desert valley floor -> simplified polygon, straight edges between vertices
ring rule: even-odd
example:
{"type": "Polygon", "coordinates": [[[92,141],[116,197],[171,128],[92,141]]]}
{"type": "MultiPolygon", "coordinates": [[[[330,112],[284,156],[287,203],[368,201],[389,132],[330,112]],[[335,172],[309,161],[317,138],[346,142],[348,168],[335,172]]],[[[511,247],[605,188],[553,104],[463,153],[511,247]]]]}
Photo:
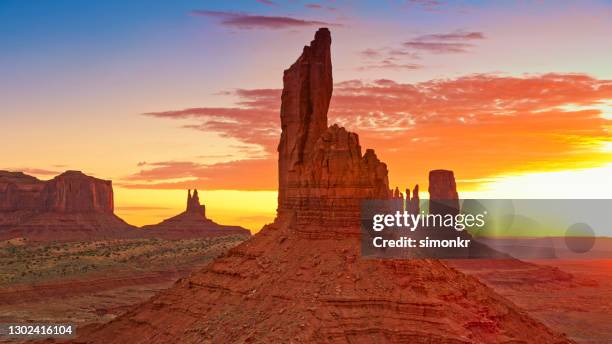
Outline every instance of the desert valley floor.
{"type": "MultiPolygon", "coordinates": [[[[0,322],[28,322],[32,321],[76,323],[80,327],[90,324],[107,322],[173,284],[177,280],[202,267],[216,257],[243,241],[245,237],[215,237],[184,240],[136,239],[65,243],[47,243],[34,246],[20,245],[19,241],[4,242],[0,250],[0,265],[4,267],[0,282],[0,322]]],[[[610,317],[612,313],[612,260],[547,260],[531,262],[538,264],[527,268],[505,267],[503,261],[473,262],[446,261],[451,265],[474,276],[553,329],[565,333],[579,343],[607,343],[612,336],[610,317]],[[541,269],[541,264],[557,269],[541,269]]]]}

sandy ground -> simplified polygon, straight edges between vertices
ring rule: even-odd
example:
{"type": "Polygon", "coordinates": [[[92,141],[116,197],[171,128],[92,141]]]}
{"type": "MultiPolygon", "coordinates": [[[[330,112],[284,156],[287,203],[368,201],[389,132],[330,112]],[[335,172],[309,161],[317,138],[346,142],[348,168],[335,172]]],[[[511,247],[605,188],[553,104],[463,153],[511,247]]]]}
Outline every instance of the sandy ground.
{"type": "MultiPolygon", "coordinates": [[[[146,239],[138,239],[77,243],[69,243],[28,246],[12,243],[0,247],[0,303],[0,322],[65,322],[83,325],[108,321],[160,291],[169,287],[178,279],[203,266],[241,241],[239,237],[216,238],[173,241],[146,239]]],[[[454,264],[458,269],[475,276],[527,312],[553,329],[567,334],[579,343],[612,343],[612,260],[538,260],[531,263],[557,268],[540,268],[536,266],[508,266],[494,261],[454,264]]]]}
{"type": "Polygon", "coordinates": [[[491,287],[500,294],[506,297],[534,317],[543,322],[551,328],[565,333],[578,343],[612,343],[612,260],[597,260],[593,259],[575,260],[535,260],[529,262],[544,266],[558,267],[558,272],[539,269],[512,269],[495,267],[495,265],[477,264],[473,267],[460,269],[477,277],[491,287]],[[568,279],[564,274],[569,272],[572,276],[568,279]]]}
{"type": "MultiPolygon", "coordinates": [[[[176,281],[202,266],[245,239],[240,237],[217,237],[213,238],[182,240],[137,239],[68,243],[57,243],[29,246],[14,242],[0,246],[0,309],[0,323],[22,323],[29,322],[52,323],[72,323],[78,326],[109,321],[134,305],[144,301],[161,290],[168,288],[176,281]]],[[[0,338],[0,344],[7,340],[0,338]]]]}

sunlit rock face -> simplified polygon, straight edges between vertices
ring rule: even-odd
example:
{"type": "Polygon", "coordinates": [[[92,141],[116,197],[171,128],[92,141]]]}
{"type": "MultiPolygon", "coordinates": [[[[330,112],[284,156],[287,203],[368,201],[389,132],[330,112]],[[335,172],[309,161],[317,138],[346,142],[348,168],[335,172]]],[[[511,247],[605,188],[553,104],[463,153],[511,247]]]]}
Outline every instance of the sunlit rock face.
{"type": "Polygon", "coordinates": [[[455,215],[459,213],[459,199],[457,191],[455,179],[453,171],[447,170],[432,170],[429,174],[429,190],[430,197],[429,214],[448,214],[455,215]]]}
{"type": "Polygon", "coordinates": [[[19,172],[0,171],[0,240],[16,238],[25,238],[31,241],[67,241],[133,237],[138,234],[135,227],[131,226],[114,214],[114,206],[112,182],[92,177],[78,171],[67,171],[46,182],[19,172]]]}
{"type": "Polygon", "coordinates": [[[433,259],[387,260],[365,259],[361,257],[360,237],[351,234],[359,231],[359,203],[363,198],[388,199],[394,197],[388,187],[387,168],[370,149],[362,155],[357,135],[337,126],[327,127],[327,108],[331,94],[330,35],[328,29],[320,29],[311,45],[285,74],[285,87],[281,111],[282,135],[279,147],[279,201],[277,218],[251,238],[172,287],[103,326],[83,328],[77,341],[84,343],[131,343],[135,338],[144,343],[415,343],[567,343],[566,337],[553,332],[477,280],[433,259]]]}
{"type": "Polygon", "coordinates": [[[310,46],[305,47],[302,54],[292,66],[284,72],[281,111],[282,134],[278,148],[279,156],[279,198],[278,211],[281,216],[289,214],[296,216],[297,223],[304,226],[303,232],[317,232],[316,227],[326,228],[324,232],[319,231],[318,235],[338,233],[358,233],[360,203],[362,199],[387,199],[392,195],[388,186],[388,173],[386,165],[378,160],[373,150],[367,150],[363,155],[358,136],[337,125],[327,126],[327,115],[333,87],[330,50],[331,38],[329,30],[320,28],[310,46]]]}
{"type": "Polygon", "coordinates": [[[10,211],[29,210],[43,212],[82,213],[113,213],[114,208],[112,182],[108,180],[103,180],[86,175],[79,171],[67,171],[48,181],[42,181],[19,172],[12,172],[0,171],[0,211],[10,211]]]}

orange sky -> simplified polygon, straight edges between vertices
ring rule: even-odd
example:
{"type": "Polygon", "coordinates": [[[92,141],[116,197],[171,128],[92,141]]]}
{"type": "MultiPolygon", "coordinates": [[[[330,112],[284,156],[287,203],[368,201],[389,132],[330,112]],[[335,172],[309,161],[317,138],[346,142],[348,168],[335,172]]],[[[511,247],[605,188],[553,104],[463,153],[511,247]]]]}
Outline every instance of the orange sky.
{"type": "Polygon", "coordinates": [[[403,188],[419,183],[426,192],[429,169],[454,169],[462,194],[495,197],[553,197],[608,198],[612,195],[612,142],[609,129],[612,116],[612,71],[609,67],[612,5],[600,1],[505,4],[415,2],[411,5],[360,3],[308,8],[296,2],[280,3],[276,7],[244,2],[233,3],[234,8],[198,8],[202,4],[189,2],[145,10],[135,5],[118,14],[101,2],[88,22],[56,9],[7,7],[0,36],[8,53],[0,57],[0,97],[2,124],[2,169],[19,170],[47,179],[69,168],[114,181],[117,213],[135,225],[154,223],[182,211],[187,188],[199,187],[210,217],[221,223],[243,225],[256,230],[273,218],[276,205],[276,148],[279,132],[279,113],[282,73],[298,56],[302,46],[311,40],[319,21],[331,25],[335,88],[329,118],[358,133],[363,148],[373,148],[389,168],[391,185],[403,188]],[[47,21],[39,21],[37,11],[44,11],[47,21]]]}

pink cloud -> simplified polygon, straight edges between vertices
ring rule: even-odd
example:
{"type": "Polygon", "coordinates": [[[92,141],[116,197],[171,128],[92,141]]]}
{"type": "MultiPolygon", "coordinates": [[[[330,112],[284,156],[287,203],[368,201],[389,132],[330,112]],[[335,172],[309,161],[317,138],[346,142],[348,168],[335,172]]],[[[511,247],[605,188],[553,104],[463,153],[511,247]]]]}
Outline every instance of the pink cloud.
{"type": "Polygon", "coordinates": [[[160,112],[147,113],[144,115],[160,118],[187,119],[193,118],[201,120],[201,123],[184,125],[184,127],[194,129],[219,133],[223,137],[239,138],[246,143],[260,145],[264,151],[269,154],[275,151],[278,137],[280,131],[279,126],[278,111],[281,91],[277,89],[261,89],[251,90],[239,89],[231,92],[238,97],[237,107],[223,108],[192,108],[160,112]]]}
{"type": "Polygon", "coordinates": [[[485,39],[485,35],[481,32],[467,32],[459,30],[454,32],[442,34],[431,34],[419,36],[414,40],[421,41],[463,41],[470,40],[485,39]]]}
{"type": "Polygon", "coordinates": [[[365,57],[366,58],[378,58],[382,56],[382,54],[380,50],[372,49],[373,48],[369,48],[359,52],[361,56],[365,57]]]}
{"type": "Polygon", "coordinates": [[[438,54],[453,53],[463,53],[469,51],[467,50],[475,45],[467,41],[480,40],[485,39],[485,35],[481,32],[467,32],[459,30],[454,32],[441,34],[432,34],[422,35],[402,44],[406,48],[438,54]]]}
{"type": "Polygon", "coordinates": [[[319,9],[323,8],[323,6],[319,4],[313,3],[309,3],[305,5],[306,8],[313,9],[319,9]]]}
{"type": "Polygon", "coordinates": [[[388,58],[379,62],[371,64],[366,65],[358,68],[360,70],[380,69],[399,70],[415,70],[422,69],[423,65],[418,64],[406,63],[399,63],[394,61],[393,59],[388,58]]]}
{"type": "MultiPolygon", "coordinates": [[[[373,147],[391,168],[392,175],[407,179],[430,168],[457,168],[463,178],[479,178],[517,168],[531,167],[544,162],[553,167],[552,159],[567,165],[581,161],[588,161],[593,153],[584,147],[585,142],[598,142],[610,137],[605,129],[610,121],[603,118],[597,106],[612,99],[612,81],[596,79],[586,75],[552,73],[519,77],[485,74],[471,75],[453,79],[440,79],[417,83],[400,83],[387,79],[368,82],[353,80],[336,83],[329,111],[330,123],[338,123],[360,134],[364,146],[373,147]],[[582,110],[571,110],[567,105],[580,106],[582,110]],[[461,152],[470,153],[468,161],[461,152]]],[[[225,108],[200,108],[152,113],[148,116],[172,119],[197,119],[202,123],[186,126],[198,130],[211,131],[242,141],[249,147],[256,145],[263,147],[267,155],[263,158],[253,151],[253,159],[210,165],[186,162],[165,162],[150,164],[126,180],[135,182],[132,187],[148,187],[146,181],[163,181],[154,188],[188,187],[191,182],[163,182],[164,180],[182,177],[193,178],[199,186],[254,189],[276,188],[276,179],[269,176],[276,173],[276,149],[279,131],[280,89],[240,89],[231,92],[236,98],[236,106],[225,108]],[[244,179],[244,171],[262,178],[265,182],[244,179]],[[231,169],[240,169],[241,174],[231,169]]]]}
{"type": "Polygon", "coordinates": [[[473,45],[465,43],[457,43],[435,42],[428,42],[411,41],[403,43],[405,47],[429,52],[437,54],[450,53],[460,53],[467,52],[468,48],[472,47],[473,45]]]}
{"type": "Polygon", "coordinates": [[[239,160],[207,165],[194,162],[182,161],[170,161],[150,163],[138,172],[123,178],[119,185],[126,188],[137,189],[187,189],[192,188],[207,189],[268,190],[275,189],[277,184],[277,174],[275,160],[269,159],[259,159],[239,160]],[[187,180],[172,181],[179,178],[187,180]]]}
{"type": "Polygon", "coordinates": [[[195,16],[202,16],[215,18],[220,20],[221,25],[238,28],[239,29],[258,29],[262,28],[273,29],[279,29],[314,26],[337,26],[337,24],[314,20],[307,20],[290,17],[280,16],[271,16],[255,15],[243,13],[222,11],[199,10],[195,10],[190,13],[195,16]]]}

